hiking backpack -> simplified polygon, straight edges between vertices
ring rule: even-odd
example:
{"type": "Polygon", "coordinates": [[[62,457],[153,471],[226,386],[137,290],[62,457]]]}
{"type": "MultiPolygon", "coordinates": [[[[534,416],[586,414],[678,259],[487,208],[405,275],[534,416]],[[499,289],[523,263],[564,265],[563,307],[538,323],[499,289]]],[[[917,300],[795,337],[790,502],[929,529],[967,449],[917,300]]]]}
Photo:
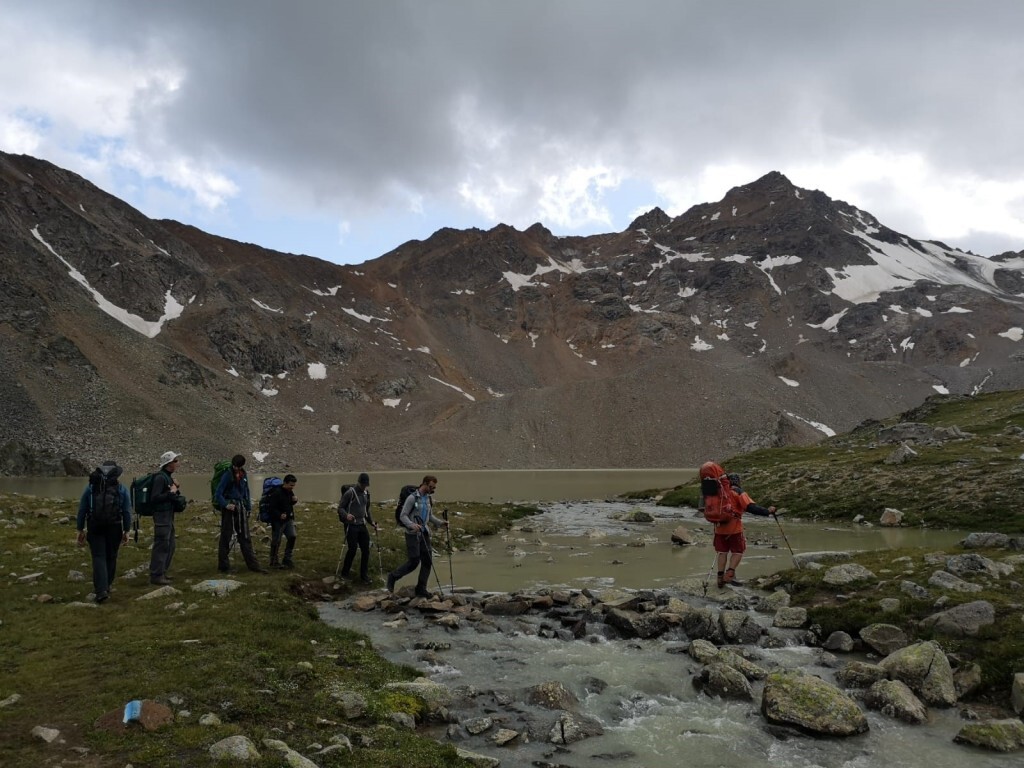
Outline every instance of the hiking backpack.
{"type": "Polygon", "coordinates": [[[342,506],[345,496],[348,490],[355,487],[353,484],[343,484],[341,487],[341,495],[339,499],[338,514],[339,521],[347,528],[347,522],[344,517],[347,513],[347,507],[342,506]]]}
{"type": "Polygon", "coordinates": [[[405,502],[409,495],[413,493],[417,490],[418,486],[414,485],[406,485],[401,488],[399,495],[395,513],[396,524],[401,525],[401,513],[404,506],[405,502]]]}
{"type": "Polygon", "coordinates": [[[737,498],[724,472],[720,466],[712,462],[706,462],[700,469],[699,475],[701,486],[701,501],[699,509],[707,521],[716,525],[736,517],[737,498]]]}
{"type": "Polygon", "coordinates": [[[130,492],[131,502],[137,516],[152,516],[154,511],[154,504],[151,499],[154,480],[159,475],[159,471],[139,477],[133,479],[130,488],[130,492]]]}
{"type": "Polygon", "coordinates": [[[121,486],[116,478],[107,478],[98,468],[90,476],[91,496],[88,517],[90,525],[120,525],[122,521],[122,509],[121,486]]]}
{"type": "Polygon", "coordinates": [[[213,474],[211,478],[211,502],[215,509],[220,509],[217,500],[217,491],[222,477],[224,473],[231,470],[232,464],[230,460],[223,460],[218,462],[214,465],[213,474]]]}
{"type": "Polygon", "coordinates": [[[259,518],[261,523],[270,523],[270,497],[273,492],[284,484],[280,477],[269,477],[263,481],[263,492],[260,496],[259,507],[259,518]]]}

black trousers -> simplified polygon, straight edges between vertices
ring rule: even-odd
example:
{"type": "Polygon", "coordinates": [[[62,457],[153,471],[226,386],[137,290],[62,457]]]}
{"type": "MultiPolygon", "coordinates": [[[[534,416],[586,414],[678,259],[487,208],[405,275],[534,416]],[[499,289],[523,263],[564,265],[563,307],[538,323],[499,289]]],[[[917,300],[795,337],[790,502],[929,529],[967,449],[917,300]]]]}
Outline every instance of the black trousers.
{"type": "Polygon", "coordinates": [[[370,539],[366,525],[348,524],[346,533],[347,549],[341,572],[341,577],[348,577],[355,557],[357,546],[361,553],[360,568],[360,577],[364,580],[368,579],[370,539]]]}
{"type": "Polygon", "coordinates": [[[432,564],[432,552],[430,542],[430,534],[424,527],[418,532],[406,532],[405,537],[408,560],[391,574],[395,582],[415,570],[418,566],[420,570],[418,576],[416,590],[420,592],[427,590],[432,564]]]}
{"type": "Polygon", "coordinates": [[[251,570],[259,570],[260,566],[254,553],[248,527],[240,517],[246,513],[242,510],[231,511],[222,509],[218,553],[218,569],[224,573],[230,569],[229,554],[232,535],[237,533],[237,538],[240,550],[247,566],[251,570]]]}
{"type": "Polygon", "coordinates": [[[92,570],[94,591],[97,596],[107,594],[115,577],[117,558],[123,535],[121,524],[109,525],[90,527],[87,532],[87,541],[90,549],[92,560],[92,570]]]}

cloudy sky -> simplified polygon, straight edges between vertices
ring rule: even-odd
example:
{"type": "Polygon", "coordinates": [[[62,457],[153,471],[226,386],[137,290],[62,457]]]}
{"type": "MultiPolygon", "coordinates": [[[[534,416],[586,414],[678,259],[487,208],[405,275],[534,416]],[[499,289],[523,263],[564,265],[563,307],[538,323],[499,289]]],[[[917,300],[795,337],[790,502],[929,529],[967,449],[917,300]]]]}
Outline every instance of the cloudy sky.
{"type": "Polygon", "coordinates": [[[343,263],[360,263],[445,226],[489,228],[500,221],[522,229],[539,220],[558,235],[621,231],[639,213],[657,204],[673,216],[773,170],[869,211],[893,229],[988,255],[1024,247],[1024,3],[1019,0],[856,0],[714,0],[179,0],[161,3],[123,0],[0,0],[0,150],[37,156],[79,173],[154,218],[174,218],[227,237],[343,263]]]}

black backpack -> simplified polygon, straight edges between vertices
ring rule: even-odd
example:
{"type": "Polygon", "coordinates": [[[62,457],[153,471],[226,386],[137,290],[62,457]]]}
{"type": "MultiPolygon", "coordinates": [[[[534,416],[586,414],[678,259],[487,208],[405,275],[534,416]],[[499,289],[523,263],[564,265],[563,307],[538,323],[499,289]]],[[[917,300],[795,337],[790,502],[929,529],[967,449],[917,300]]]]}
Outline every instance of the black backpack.
{"type": "Polygon", "coordinates": [[[90,476],[91,496],[88,518],[91,525],[120,525],[122,521],[122,507],[121,488],[117,478],[109,478],[96,468],[90,476]]]}
{"type": "Polygon", "coordinates": [[[404,485],[399,493],[398,502],[395,512],[395,519],[397,524],[401,525],[401,513],[404,506],[405,502],[409,495],[417,491],[418,486],[414,485],[404,485]]]}

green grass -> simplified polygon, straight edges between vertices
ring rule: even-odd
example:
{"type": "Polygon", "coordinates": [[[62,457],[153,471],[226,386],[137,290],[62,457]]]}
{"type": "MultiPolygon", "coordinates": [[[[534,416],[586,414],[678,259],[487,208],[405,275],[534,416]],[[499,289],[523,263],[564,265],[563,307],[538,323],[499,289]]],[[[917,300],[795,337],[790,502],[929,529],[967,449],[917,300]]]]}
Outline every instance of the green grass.
{"type": "MultiPolygon", "coordinates": [[[[835,436],[812,446],[766,449],[726,459],[721,462],[730,472],[740,472],[746,489],[758,503],[782,507],[788,515],[820,520],[849,520],[861,514],[874,523],[887,506],[902,510],[906,525],[1024,534],[1024,391],[1016,390],[975,396],[934,396],[917,408],[885,422],[869,422],[846,434],[835,436]],[[911,446],[918,454],[904,464],[892,465],[883,463],[897,445],[878,442],[879,429],[901,422],[923,422],[935,427],[958,427],[971,438],[911,446]]],[[[696,506],[699,486],[694,481],[665,492],[660,504],[671,506],[696,506]]]]}
{"type": "MultiPolygon", "coordinates": [[[[189,584],[216,577],[216,535],[220,518],[206,507],[193,505],[177,519],[178,546],[171,571],[181,595],[149,601],[135,599],[151,591],[147,574],[115,581],[111,599],[99,607],[70,607],[92,590],[88,549],[75,547],[73,503],[7,494],[0,497],[0,525],[23,522],[3,529],[0,571],[4,593],[0,616],[0,700],[18,692],[22,700],[0,711],[0,762],[5,766],[38,766],[48,757],[76,746],[90,749],[90,765],[212,766],[207,748],[222,737],[242,733],[252,738],[264,756],[257,766],[280,766],[282,759],[262,746],[262,738],[280,738],[302,753],[310,743],[328,744],[331,736],[345,732],[357,746],[352,756],[344,749],[316,759],[321,766],[464,766],[453,748],[390,726],[390,711],[423,712],[406,696],[382,690],[386,683],[415,678],[416,671],[384,660],[364,635],[320,623],[310,599],[351,597],[354,587],[323,582],[334,574],[342,544],[341,529],[331,504],[307,504],[300,506],[295,570],[257,574],[242,570],[233,576],[246,586],[220,599],[191,591],[189,584]],[[130,699],[152,698],[166,703],[175,696],[192,716],[153,733],[135,729],[116,735],[97,730],[93,724],[103,713],[122,709],[130,699]],[[370,714],[361,721],[346,723],[330,693],[337,688],[356,690],[366,696],[370,714]],[[65,745],[47,745],[29,734],[36,724],[60,729],[65,745]],[[200,715],[216,713],[223,725],[211,727],[197,725],[200,715]],[[45,574],[37,583],[19,582],[18,577],[41,571],[45,574]],[[84,572],[86,582],[68,582],[69,569],[84,572]]],[[[513,520],[536,512],[534,508],[476,504],[451,504],[453,540],[495,532],[513,520]]],[[[385,573],[405,559],[404,538],[391,523],[393,509],[378,508],[374,517],[386,523],[376,541],[385,573]]],[[[118,574],[148,563],[151,525],[144,521],[141,541],[121,548],[118,574]]],[[[268,552],[260,525],[254,533],[258,555],[265,564],[268,552]]],[[[371,550],[371,573],[379,581],[378,553],[371,550]]],[[[232,564],[243,566],[236,549],[232,564]]],[[[435,541],[444,547],[443,532],[435,541]]]]}

